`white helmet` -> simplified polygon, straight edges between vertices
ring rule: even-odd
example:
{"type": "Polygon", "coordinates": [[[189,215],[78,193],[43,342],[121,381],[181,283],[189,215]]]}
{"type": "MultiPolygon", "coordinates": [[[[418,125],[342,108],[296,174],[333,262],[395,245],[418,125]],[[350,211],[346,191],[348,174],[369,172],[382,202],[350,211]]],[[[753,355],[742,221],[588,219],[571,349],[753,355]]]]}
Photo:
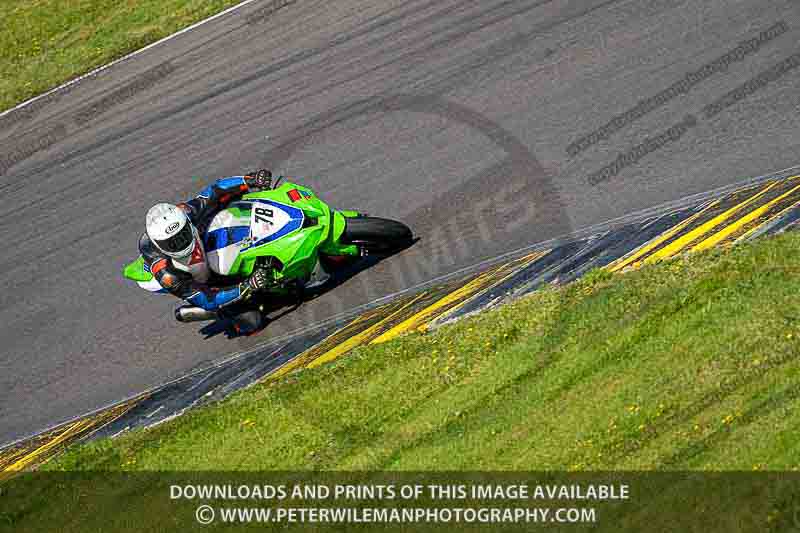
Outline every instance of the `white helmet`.
{"type": "Polygon", "coordinates": [[[150,208],[146,215],[146,232],[152,243],[161,251],[168,256],[176,258],[185,257],[192,253],[196,231],[183,210],[172,204],[164,203],[159,203],[150,208]]]}

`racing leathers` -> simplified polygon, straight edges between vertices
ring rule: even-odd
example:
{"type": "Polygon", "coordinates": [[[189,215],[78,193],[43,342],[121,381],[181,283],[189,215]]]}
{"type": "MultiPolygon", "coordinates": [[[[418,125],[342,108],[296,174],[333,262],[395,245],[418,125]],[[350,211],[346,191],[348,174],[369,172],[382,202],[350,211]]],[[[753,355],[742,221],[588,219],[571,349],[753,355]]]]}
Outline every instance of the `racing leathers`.
{"type": "Polygon", "coordinates": [[[268,277],[264,271],[256,270],[247,280],[234,284],[213,273],[209,268],[203,243],[203,237],[214,216],[230,202],[249,192],[255,192],[271,187],[271,173],[262,170],[243,176],[237,176],[220,179],[205,188],[193,199],[176,205],[185,212],[190,222],[196,229],[194,246],[190,254],[182,258],[170,257],[159,250],[145,232],[140,239],[138,246],[146,267],[161,286],[166,291],[206,311],[214,311],[247,300],[253,292],[266,288],[268,277]]]}

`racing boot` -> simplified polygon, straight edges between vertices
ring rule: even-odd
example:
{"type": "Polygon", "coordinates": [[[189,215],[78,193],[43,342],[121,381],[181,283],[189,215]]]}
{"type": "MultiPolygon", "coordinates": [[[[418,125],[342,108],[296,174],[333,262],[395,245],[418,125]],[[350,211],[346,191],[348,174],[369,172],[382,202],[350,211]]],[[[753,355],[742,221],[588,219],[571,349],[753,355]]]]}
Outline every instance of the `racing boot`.
{"type": "Polygon", "coordinates": [[[303,288],[307,291],[317,289],[329,281],[332,275],[326,271],[322,265],[318,258],[314,271],[311,274],[309,278],[305,283],[303,288]]]}

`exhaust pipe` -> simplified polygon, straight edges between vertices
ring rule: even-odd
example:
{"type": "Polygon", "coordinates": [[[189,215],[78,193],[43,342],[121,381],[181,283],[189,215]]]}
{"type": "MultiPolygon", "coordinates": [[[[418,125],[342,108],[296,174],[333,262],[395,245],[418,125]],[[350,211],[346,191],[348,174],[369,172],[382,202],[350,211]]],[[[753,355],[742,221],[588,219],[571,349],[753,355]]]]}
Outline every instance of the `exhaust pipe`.
{"type": "Polygon", "coordinates": [[[175,309],[175,318],[180,322],[190,322],[212,320],[218,318],[217,311],[210,311],[194,306],[182,306],[175,309]]]}

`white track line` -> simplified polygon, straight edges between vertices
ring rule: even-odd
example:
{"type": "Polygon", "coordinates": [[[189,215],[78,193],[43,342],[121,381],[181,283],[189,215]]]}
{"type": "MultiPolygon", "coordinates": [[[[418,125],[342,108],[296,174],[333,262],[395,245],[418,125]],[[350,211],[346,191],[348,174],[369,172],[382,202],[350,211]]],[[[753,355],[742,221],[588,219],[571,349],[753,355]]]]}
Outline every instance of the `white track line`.
{"type": "Polygon", "coordinates": [[[194,29],[233,12],[245,6],[257,1],[258,0],[244,0],[244,1],[210,17],[193,24],[187,27],[131,53],[78,77],[44,93],[19,104],[16,106],[0,113],[1,118],[15,111],[28,106],[37,101],[63,90],[76,84],[87,78],[91,77],[116,65],[143,53],[148,50],[173,39],[194,29]]]}
{"type": "Polygon", "coordinates": [[[216,374],[217,370],[214,370],[210,372],[196,383],[186,390],[186,392],[190,392],[195,389],[200,385],[203,383],[213,375],[216,374]]]}

